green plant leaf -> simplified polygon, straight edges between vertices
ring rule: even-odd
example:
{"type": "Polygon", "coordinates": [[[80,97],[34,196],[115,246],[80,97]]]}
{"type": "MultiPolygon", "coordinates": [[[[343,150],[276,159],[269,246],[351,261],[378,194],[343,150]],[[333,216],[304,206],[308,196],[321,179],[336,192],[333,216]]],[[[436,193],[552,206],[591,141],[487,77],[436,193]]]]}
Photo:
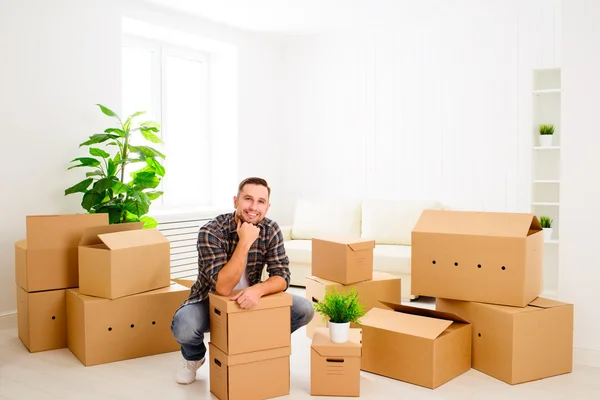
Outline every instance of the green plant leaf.
{"type": "Polygon", "coordinates": [[[144,192],[148,197],[151,201],[158,199],[160,196],[164,194],[164,192],[162,191],[147,191],[149,192],[144,192]]]}
{"type": "MultiPolygon", "coordinates": [[[[119,136],[114,134],[95,134],[91,136],[90,136],[88,141],[86,141],[80,144],[79,147],[86,146],[99,143],[102,143],[106,141],[111,139],[115,139],[119,138],[119,136]]],[[[111,145],[111,143],[110,143],[106,145],[111,145]]]]}
{"type": "Polygon", "coordinates": [[[142,202],[134,200],[130,198],[128,198],[124,203],[124,208],[128,211],[136,216],[141,216],[145,214],[149,211],[149,206],[142,203],[142,202]]]}
{"type": "Polygon", "coordinates": [[[68,170],[79,167],[95,167],[100,166],[100,162],[97,159],[88,157],[80,157],[71,161],[71,163],[77,161],[81,163],[68,168],[68,170]]]}
{"type": "Polygon", "coordinates": [[[65,195],[81,192],[85,192],[89,186],[93,181],[93,178],[89,178],[80,182],[65,190],[65,195]]]}
{"type": "Polygon", "coordinates": [[[137,172],[132,182],[132,184],[135,188],[139,190],[143,189],[156,188],[160,183],[160,178],[158,178],[154,172],[137,172]]]}
{"type": "Polygon", "coordinates": [[[120,181],[115,181],[117,182],[113,182],[113,184],[112,188],[115,195],[118,195],[123,193],[127,193],[130,188],[127,184],[120,181]]]}
{"type": "Polygon", "coordinates": [[[122,203],[121,205],[117,205],[105,206],[101,207],[96,210],[96,213],[108,213],[109,219],[109,224],[115,224],[121,222],[121,220],[123,212],[122,203]]]}
{"type": "Polygon", "coordinates": [[[97,193],[103,193],[110,188],[112,188],[114,182],[109,178],[104,178],[102,179],[97,181],[94,185],[92,189],[92,191],[96,192],[97,193]]]}
{"type": "Polygon", "coordinates": [[[100,104],[97,104],[105,115],[113,117],[117,117],[118,118],[117,114],[111,110],[104,106],[100,104]]]}
{"type": "Polygon", "coordinates": [[[95,171],[86,173],[86,177],[97,176],[104,176],[104,174],[101,170],[97,170],[95,171]]]}
{"type": "Polygon", "coordinates": [[[125,136],[125,135],[124,131],[118,128],[108,128],[103,132],[108,133],[114,133],[118,135],[119,137],[124,138],[125,136]]]}
{"type": "Polygon", "coordinates": [[[111,155],[107,152],[101,149],[92,147],[92,148],[89,149],[90,154],[94,156],[105,158],[109,158],[110,156],[111,155]]]}
{"type": "Polygon", "coordinates": [[[145,223],[144,224],[143,229],[148,229],[155,228],[158,226],[158,222],[153,218],[148,216],[144,216],[140,218],[140,221],[145,223]]]}
{"type": "Polygon", "coordinates": [[[148,166],[148,170],[155,172],[157,176],[158,175],[162,177],[165,175],[165,168],[157,161],[153,158],[146,158],[146,162],[148,166]]]}
{"type": "Polygon", "coordinates": [[[102,203],[103,200],[105,196],[104,193],[99,193],[91,191],[84,193],[84,195],[81,204],[83,208],[89,212],[95,207],[102,203]]]}
{"type": "Polygon", "coordinates": [[[141,128],[141,129],[148,128],[155,128],[157,129],[161,127],[161,124],[155,121],[143,121],[145,122],[140,122],[139,124],[141,128]]]}
{"type": "Polygon", "coordinates": [[[141,129],[141,132],[144,138],[149,141],[153,143],[161,143],[163,142],[162,139],[155,135],[151,130],[141,129]]]}
{"type": "Polygon", "coordinates": [[[137,112],[136,112],[128,117],[127,120],[131,120],[138,116],[142,115],[146,113],[146,111],[139,111],[137,112]]]}
{"type": "Polygon", "coordinates": [[[112,159],[109,159],[107,165],[107,175],[108,177],[112,177],[115,175],[117,167],[115,163],[112,159]]]}
{"type": "Polygon", "coordinates": [[[336,323],[341,323],[350,322],[359,323],[361,317],[365,315],[365,311],[364,307],[359,301],[358,294],[355,288],[354,288],[340,292],[334,287],[330,287],[327,291],[322,301],[314,304],[315,311],[323,315],[324,319],[336,323]]]}
{"type": "Polygon", "coordinates": [[[148,146],[130,146],[130,151],[141,154],[147,157],[155,157],[157,156],[163,159],[165,159],[166,158],[164,154],[155,149],[148,146]]]}

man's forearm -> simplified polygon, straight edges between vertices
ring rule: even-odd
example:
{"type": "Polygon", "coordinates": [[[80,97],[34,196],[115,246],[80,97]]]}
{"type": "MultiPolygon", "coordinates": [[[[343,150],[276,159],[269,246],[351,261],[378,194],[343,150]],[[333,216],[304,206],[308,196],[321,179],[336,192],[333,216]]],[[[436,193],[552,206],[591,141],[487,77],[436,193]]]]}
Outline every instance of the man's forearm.
{"type": "Polygon", "coordinates": [[[260,288],[261,292],[261,296],[265,296],[271,294],[284,291],[287,286],[287,282],[283,277],[279,276],[271,276],[264,282],[257,284],[260,288]]]}
{"type": "Polygon", "coordinates": [[[245,270],[248,253],[251,246],[251,244],[246,244],[239,242],[231,258],[223,267],[218,274],[216,285],[216,292],[221,295],[225,296],[229,296],[235,286],[236,286],[245,270]]]}

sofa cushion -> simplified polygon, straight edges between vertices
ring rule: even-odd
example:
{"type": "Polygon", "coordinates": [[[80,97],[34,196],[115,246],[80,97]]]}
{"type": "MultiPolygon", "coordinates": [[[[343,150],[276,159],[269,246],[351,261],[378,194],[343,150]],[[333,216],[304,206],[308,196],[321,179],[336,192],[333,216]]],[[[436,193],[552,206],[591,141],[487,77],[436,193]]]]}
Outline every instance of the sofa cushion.
{"type": "Polygon", "coordinates": [[[291,262],[298,263],[305,263],[310,265],[312,262],[312,240],[288,240],[284,242],[284,246],[288,257],[291,262]]]}
{"type": "Polygon", "coordinates": [[[382,244],[411,245],[411,233],[423,210],[426,209],[441,209],[441,203],[436,201],[386,200],[365,200],[362,204],[362,238],[370,238],[375,240],[377,244],[382,244]]]}
{"type": "Polygon", "coordinates": [[[360,237],[361,233],[361,201],[321,200],[312,200],[302,199],[297,202],[291,234],[292,239],[311,239],[314,237],[319,237],[335,235],[343,235],[356,237],[360,237]]]}
{"type": "Polygon", "coordinates": [[[374,270],[385,272],[411,274],[411,246],[395,245],[376,245],[374,249],[373,259],[374,270]]]}

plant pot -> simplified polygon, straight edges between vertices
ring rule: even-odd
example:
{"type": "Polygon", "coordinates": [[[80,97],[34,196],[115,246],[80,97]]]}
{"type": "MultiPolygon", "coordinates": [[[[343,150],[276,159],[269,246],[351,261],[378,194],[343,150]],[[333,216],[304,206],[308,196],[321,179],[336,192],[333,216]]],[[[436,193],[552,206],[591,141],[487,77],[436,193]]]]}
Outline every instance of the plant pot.
{"type": "Polygon", "coordinates": [[[544,240],[547,241],[551,240],[553,231],[553,228],[543,228],[544,236],[544,240]]]}
{"type": "Polygon", "coordinates": [[[329,322],[330,340],[335,343],[344,343],[348,341],[348,337],[350,325],[350,322],[342,323],[334,323],[330,321],[329,322]]]}
{"type": "Polygon", "coordinates": [[[539,135],[540,146],[543,147],[548,147],[552,146],[552,143],[553,135],[539,135]]]}

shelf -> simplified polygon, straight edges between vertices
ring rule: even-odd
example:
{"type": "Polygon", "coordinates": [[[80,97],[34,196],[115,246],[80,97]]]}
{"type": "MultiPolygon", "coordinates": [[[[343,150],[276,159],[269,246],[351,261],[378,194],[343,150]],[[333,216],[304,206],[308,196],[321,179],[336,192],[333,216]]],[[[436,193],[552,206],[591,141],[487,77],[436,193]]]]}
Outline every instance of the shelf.
{"type": "Polygon", "coordinates": [[[533,202],[532,205],[537,206],[559,206],[560,203],[556,202],[533,202]]]}
{"type": "Polygon", "coordinates": [[[548,184],[556,184],[560,183],[560,180],[534,180],[533,183],[548,184]]]}
{"type": "Polygon", "coordinates": [[[535,146],[532,148],[535,150],[559,150],[560,148],[560,146],[551,146],[547,147],[535,146]]]}
{"type": "Polygon", "coordinates": [[[534,89],[533,94],[545,94],[560,93],[561,91],[561,89],[545,89],[541,90],[535,90],[534,89]]]}

